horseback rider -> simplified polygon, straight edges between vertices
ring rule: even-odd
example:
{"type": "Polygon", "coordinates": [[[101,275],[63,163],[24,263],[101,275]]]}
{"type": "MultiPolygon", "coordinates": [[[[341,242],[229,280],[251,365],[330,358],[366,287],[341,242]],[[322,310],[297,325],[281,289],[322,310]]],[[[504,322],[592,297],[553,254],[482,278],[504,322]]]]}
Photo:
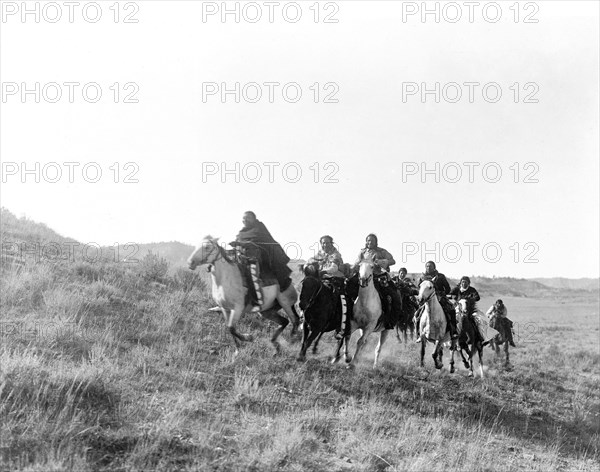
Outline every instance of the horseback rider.
{"type": "Polygon", "coordinates": [[[409,295],[418,295],[419,291],[412,280],[407,275],[407,269],[403,267],[399,270],[398,276],[395,280],[400,290],[404,293],[405,292],[409,295]]]}
{"type": "MultiPolygon", "coordinates": [[[[457,301],[464,300],[468,300],[474,303],[480,300],[480,296],[476,289],[471,286],[471,282],[469,276],[463,276],[460,280],[459,284],[452,289],[450,293],[451,297],[457,301]]],[[[479,329],[477,329],[483,341],[485,341],[487,327],[482,326],[482,323],[476,313],[470,313],[466,315],[470,317],[471,323],[479,329]]],[[[475,310],[476,310],[475,305],[473,305],[475,310]]]]}
{"type": "MultiPolygon", "coordinates": [[[[438,272],[434,261],[428,261],[425,266],[425,270],[418,282],[419,287],[423,281],[427,280],[432,282],[435,288],[436,294],[446,316],[452,341],[453,349],[456,344],[458,336],[456,318],[456,314],[453,306],[445,296],[451,292],[450,286],[444,274],[438,272]]],[[[420,318],[424,310],[424,305],[415,314],[415,320],[417,332],[417,336],[419,335],[419,324],[420,318]]],[[[416,342],[421,342],[418,336],[416,342]]]]}
{"type": "Polygon", "coordinates": [[[345,277],[341,270],[343,265],[343,261],[342,257],[333,244],[333,239],[330,235],[325,235],[320,238],[321,248],[314,257],[309,259],[307,262],[309,264],[317,262],[320,275],[341,278],[345,277]]]}
{"type": "Polygon", "coordinates": [[[346,313],[347,307],[344,288],[345,276],[341,269],[344,265],[342,257],[333,244],[333,239],[330,235],[325,235],[320,238],[321,248],[314,257],[308,260],[306,264],[316,264],[318,269],[320,278],[330,282],[336,297],[338,297],[342,306],[342,317],[341,324],[336,328],[335,337],[342,340],[346,325],[346,313]]]}
{"type": "Polygon", "coordinates": [[[450,295],[457,301],[464,299],[471,299],[476,302],[480,300],[480,296],[476,289],[471,286],[471,282],[469,276],[463,276],[460,281],[458,285],[451,290],[450,295]]]}
{"type": "Polygon", "coordinates": [[[259,312],[263,304],[263,298],[260,286],[260,272],[272,272],[279,284],[281,292],[285,291],[290,285],[292,281],[290,277],[291,269],[286,265],[290,260],[281,246],[274,239],[263,223],[258,220],[254,212],[248,211],[243,214],[243,227],[236,237],[236,241],[230,243],[231,246],[239,248],[246,278],[250,300],[253,306],[251,312],[259,312]]]}
{"type": "Polygon", "coordinates": [[[357,270],[360,263],[365,261],[374,263],[373,278],[374,284],[382,300],[382,316],[385,329],[393,329],[396,324],[401,318],[401,312],[402,302],[398,291],[393,283],[389,273],[389,267],[395,264],[393,256],[386,250],[378,246],[378,240],[376,234],[367,234],[365,247],[360,252],[354,266],[354,270],[357,270]]]}
{"type": "Polygon", "coordinates": [[[496,322],[505,324],[506,328],[505,330],[508,342],[512,347],[516,347],[514,342],[512,330],[513,322],[508,318],[507,313],[507,309],[502,300],[498,299],[487,312],[486,314],[491,321],[490,326],[495,329],[498,329],[494,326],[496,322]]]}

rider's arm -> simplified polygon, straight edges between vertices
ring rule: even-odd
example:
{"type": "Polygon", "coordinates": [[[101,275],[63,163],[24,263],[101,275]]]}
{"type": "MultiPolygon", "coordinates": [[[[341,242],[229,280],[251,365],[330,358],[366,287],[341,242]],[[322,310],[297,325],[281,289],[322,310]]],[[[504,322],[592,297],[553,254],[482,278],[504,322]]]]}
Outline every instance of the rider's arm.
{"type": "Polygon", "coordinates": [[[388,251],[384,251],[384,255],[388,265],[388,267],[396,264],[396,262],[393,257],[388,251]]]}
{"type": "Polygon", "coordinates": [[[476,289],[473,288],[473,293],[472,298],[476,301],[480,301],[480,296],[476,289]]]}
{"type": "Polygon", "coordinates": [[[442,279],[442,284],[446,294],[450,294],[451,292],[451,288],[445,276],[443,276],[442,279]]]}

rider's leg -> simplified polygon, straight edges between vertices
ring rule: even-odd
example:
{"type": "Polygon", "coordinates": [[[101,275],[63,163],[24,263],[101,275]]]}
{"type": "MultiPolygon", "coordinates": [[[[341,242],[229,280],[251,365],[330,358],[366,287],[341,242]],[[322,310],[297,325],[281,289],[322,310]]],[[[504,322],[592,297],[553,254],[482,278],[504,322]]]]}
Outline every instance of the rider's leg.
{"type": "Polygon", "coordinates": [[[382,309],[382,319],[384,326],[387,330],[390,323],[389,317],[391,301],[388,296],[386,288],[382,286],[377,278],[374,278],[374,284],[379,296],[380,296],[382,309]]]}
{"type": "Polygon", "coordinates": [[[262,291],[260,286],[259,275],[260,275],[258,263],[256,259],[249,259],[248,266],[250,273],[252,285],[249,289],[254,291],[255,298],[252,302],[254,306],[251,310],[251,312],[258,312],[262,308],[263,302],[263,298],[262,291]]]}
{"type": "Polygon", "coordinates": [[[416,334],[416,338],[415,342],[417,343],[421,341],[420,334],[420,320],[425,307],[424,305],[420,307],[419,307],[415,313],[414,316],[414,321],[416,334]]]}
{"type": "Polygon", "coordinates": [[[507,334],[508,342],[512,347],[516,347],[515,343],[514,342],[512,326],[513,325],[512,321],[507,318],[504,319],[505,326],[505,330],[507,334]]]}
{"type": "Polygon", "coordinates": [[[402,315],[402,302],[400,294],[393,284],[390,284],[389,289],[389,293],[391,300],[391,316],[393,327],[397,325],[401,321],[402,315]]]}
{"type": "Polygon", "coordinates": [[[450,326],[449,327],[450,333],[452,338],[454,339],[458,338],[457,324],[456,317],[456,313],[454,307],[450,303],[447,298],[443,297],[440,297],[440,303],[445,313],[450,326]]]}

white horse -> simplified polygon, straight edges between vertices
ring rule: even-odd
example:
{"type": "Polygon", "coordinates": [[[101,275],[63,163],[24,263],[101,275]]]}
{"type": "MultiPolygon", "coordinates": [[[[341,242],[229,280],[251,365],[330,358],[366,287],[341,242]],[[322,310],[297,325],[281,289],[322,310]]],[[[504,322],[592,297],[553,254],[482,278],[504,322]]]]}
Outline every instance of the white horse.
{"type": "Polygon", "coordinates": [[[424,302],[425,306],[420,319],[421,355],[421,367],[424,367],[425,346],[427,341],[433,342],[435,346],[432,356],[437,370],[443,367],[442,361],[443,347],[443,343],[449,339],[449,334],[446,333],[447,325],[446,317],[442,307],[437,298],[434,285],[431,281],[425,280],[420,284],[418,298],[419,302],[424,302]]]}
{"type": "Polygon", "coordinates": [[[350,330],[345,339],[345,354],[346,360],[352,367],[357,361],[358,357],[370,334],[374,332],[380,332],[379,341],[375,353],[375,358],[373,368],[376,369],[381,348],[387,337],[389,330],[384,329],[383,324],[377,326],[382,313],[382,306],[380,297],[374,285],[373,276],[374,263],[364,261],[359,265],[359,288],[358,297],[354,304],[353,311],[353,316],[350,322],[350,330]],[[362,334],[358,341],[354,357],[350,358],[348,352],[348,347],[351,334],[359,328],[362,334]]]}
{"type": "MultiPolygon", "coordinates": [[[[209,264],[212,281],[212,295],[224,317],[235,344],[237,354],[242,341],[252,341],[252,336],[239,333],[235,327],[242,314],[251,310],[252,306],[245,303],[247,289],[242,282],[242,275],[237,264],[229,258],[226,252],[218,243],[218,238],[206,236],[188,259],[188,266],[192,270],[203,264],[209,264]]],[[[280,346],[277,339],[291,319],[293,324],[292,331],[292,336],[297,335],[300,322],[294,306],[298,298],[297,293],[292,283],[284,292],[280,292],[279,284],[263,286],[263,303],[260,315],[279,324],[271,339],[277,355],[280,351],[280,346]],[[289,320],[277,313],[280,305],[288,316],[289,320]]]]}

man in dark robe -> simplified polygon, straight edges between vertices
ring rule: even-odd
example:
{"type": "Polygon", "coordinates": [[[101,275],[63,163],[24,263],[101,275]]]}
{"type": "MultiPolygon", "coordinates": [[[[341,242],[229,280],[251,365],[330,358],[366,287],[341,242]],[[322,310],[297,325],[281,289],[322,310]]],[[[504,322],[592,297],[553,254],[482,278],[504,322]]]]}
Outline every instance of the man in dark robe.
{"type": "Polygon", "coordinates": [[[244,254],[247,258],[252,283],[249,289],[254,288],[256,297],[253,301],[257,309],[262,305],[262,296],[258,282],[261,273],[272,272],[278,283],[282,292],[286,290],[292,282],[290,275],[292,271],[287,265],[290,260],[281,246],[274,239],[263,223],[257,219],[253,212],[249,211],[244,213],[243,218],[244,227],[240,231],[236,237],[236,241],[229,244],[233,246],[238,246],[242,248],[244,254]]]}

